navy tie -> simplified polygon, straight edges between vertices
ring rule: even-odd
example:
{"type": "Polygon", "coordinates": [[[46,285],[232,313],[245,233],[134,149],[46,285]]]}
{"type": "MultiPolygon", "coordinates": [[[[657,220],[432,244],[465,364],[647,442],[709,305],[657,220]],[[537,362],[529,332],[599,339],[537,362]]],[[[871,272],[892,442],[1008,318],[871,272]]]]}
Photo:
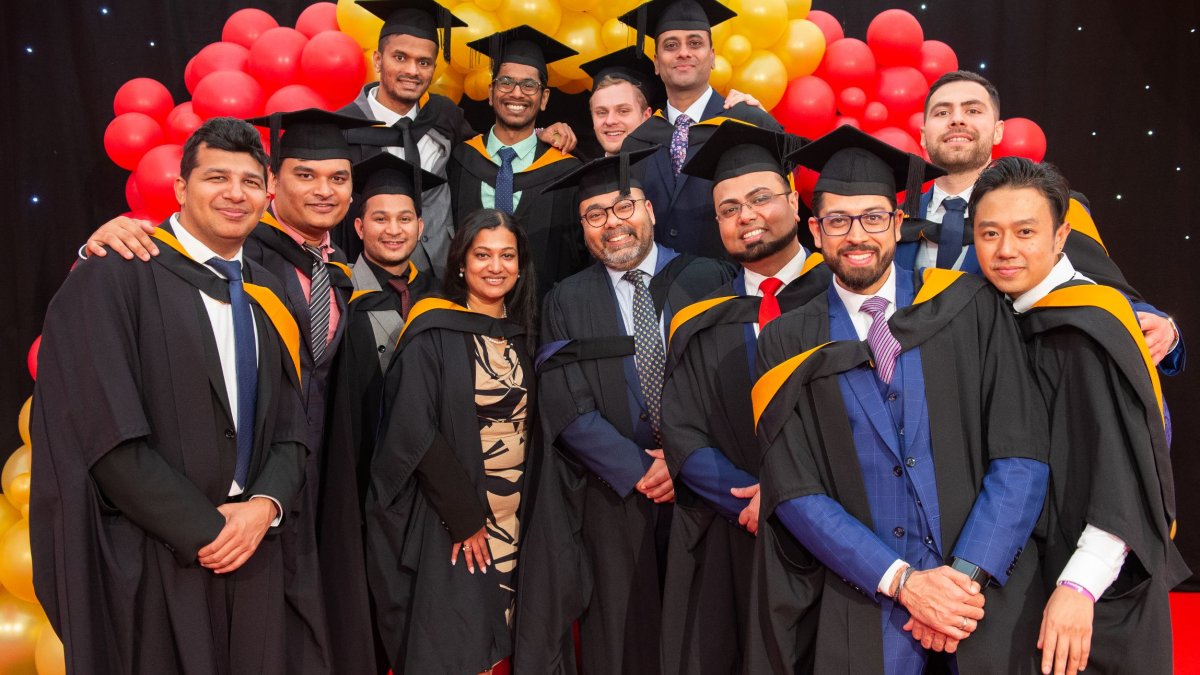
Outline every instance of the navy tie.
{"type": "Polygon", "coordinates": [[[946,211],[942,221],[938,242],[936,266],[942,269],[954,269],[954,265],[962,253],[965,227],[964,221],[966,202],[961,197],[947,198],[943,203],[946,211]]]}
{"type": "Polygon", "coordinates": [[[512,163],[517,154],[512,147],[501,147],[498,152],[501,162],[500,168],[497,175],[495,187],[494,209],[512,214],[514,210],[513,176],[514,177],[512,163]]]}
{"type": "Polygon", "coordinates": [[[206,262],[228,279],[230,304],[232,308],[234,330],[236,379],[237,383],[236,438],[237,453],[234,474],[234,480],[240,488],[245,489],[252,455],[257,389],[257,362],[253,319],[249,302],[243,287],[240,263],[214,257],[206,262]]]}

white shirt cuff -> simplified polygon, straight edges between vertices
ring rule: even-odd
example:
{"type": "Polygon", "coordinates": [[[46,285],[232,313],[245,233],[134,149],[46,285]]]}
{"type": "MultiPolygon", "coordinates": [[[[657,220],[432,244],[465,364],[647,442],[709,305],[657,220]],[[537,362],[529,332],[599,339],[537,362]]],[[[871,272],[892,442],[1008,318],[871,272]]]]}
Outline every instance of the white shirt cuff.
{"type": "Polygon", "coordinates": [[[1117,578],[1130,548],[1119,538],[1089,524],[1084,529],[1078,541],[1076,550],[1058,577],[1058,582],[1070,581],[1085,587],[1097,601],[1107,589],[1117,578]]]}
{"type": "Polygon", "coordinates": [[[890,591],[895,579],[896,574],[906,565],[905,561],[901,559],[897,559],[888,568],[880,581],[877,591],[878,592],[888,597],[892,597],[890,591]]]}
{"type": "Polygon", "coordinates": [[[268,495],[254,495],[250,497],[250,499],[261,498],[268,499],[273,502],[279,515],[271,522],[270,527],[278,527],[282,521],[283,515],[282,507],[279,501],[268,495]]]}

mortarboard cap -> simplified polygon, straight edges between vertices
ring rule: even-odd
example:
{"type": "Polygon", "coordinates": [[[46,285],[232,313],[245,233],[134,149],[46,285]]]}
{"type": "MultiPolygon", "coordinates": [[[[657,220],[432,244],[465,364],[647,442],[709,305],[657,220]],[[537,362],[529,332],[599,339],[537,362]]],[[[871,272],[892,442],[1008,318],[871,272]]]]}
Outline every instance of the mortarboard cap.
{"type": "Polygon", "coordinates": [[[804,145],[807,141],[798,135],[768,130],[746,123],[734,120],[724,121],[693,157],[682,167],[682,173],[716,182],[751,173],[769,171],[780,175],[787,179],[793,163],[787,158],[804,145]]]}
{"type": "Polygon", "coordinates": [[[618,20],[638,31],[636,44],[641,45],[646,34],[656,39],[664,32],[674,30],[700,30],[711,32],[712,27],[736,16],[735,12],[716,0],[651,0],[620,16],[618,20]]]}
{"type": "Polygon", "coordinates": [[[451,27],[467,27],[466,23],[454,16],[451,11],[434,0],[358,0],[359,5],[384,21],[379,37],[380,40],[393,34],[408,35],[429,40],[441,45],[444,60],[449,62],[450,31],[451,27]],[[439,44],[437,28],[443,28],[442,40],[439,44]]]}
{"type": "Polygon", "coordinates": [[[353,166],[353,181],[363,206],[371,197],[381,194],[396,194],[409,196],[413,199],[416,212],[421,214],[421,193],[445,183],[444,179],[388,152],[382,152],[353,166]]]}
{"type": "Polygon", "coordinates": [[[352,160],[350,148],[341,130],[346,129],[378,125],[379,121],[343,115],[315,108],[290,112],[280,112],[265,116],[247,119],[248,124],[269,127],[272,169],[277,171],[283,159],[292,158],[311,160],[341,159],[352,160]]]}
{"type": "Polygon", "coordinates": [[[593,79],[593,85],[606,76],[612,76],[629,82],[641,90],[651,108],[658,109],[665,100],[665,92],[660,79],[655,72],[655,64],[640,47],[634,45],[621,49],[585,63],[579,67],[593,79]]]}
{"type": "Polygon", "coordinates": [[[468,43],[469,47],[489,57],[492,63],[491,68],[494,77],[503,63],[515,63],[535,67],[539,72],[544,82],[547,78],[547,64],[576,55],[578,52],[527,25],[521,25],[468,43]]]}
{"type": "Polygon", "coordinates": [[[798,164],[820,173],[813,192],[828,192],[843,196],[878,195],[893,197],[901,190],[906,190],[906,199],[902,207],[906,214],[914,216],[918,213],[921,187],[924,182],[945,175],[945,171],[916,155],[900,150],[849,125],[844,125],[804,146],[790,157],[798,164]]]}
{"type": "Polygon", "coordinates": [[[616,191],[622,194],[628,194],[631,188],[641,188],[642,186],[633,165],[655,153],[659,146],[654,146],[629,152],[624,150],[615,155],[600,157],[580,166],[571,172],[546,186],[542,192],[578,187],[577,199],[581,202],[594,196],[616,191]]]}

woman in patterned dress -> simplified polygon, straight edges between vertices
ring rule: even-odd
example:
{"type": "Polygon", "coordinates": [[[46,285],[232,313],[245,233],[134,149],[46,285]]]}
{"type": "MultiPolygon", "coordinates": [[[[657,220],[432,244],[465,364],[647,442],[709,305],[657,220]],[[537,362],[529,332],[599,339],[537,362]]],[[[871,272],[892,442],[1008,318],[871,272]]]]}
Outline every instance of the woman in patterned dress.
{"type": "Polygon", "coordinates": [[[512,653],[512,624],[526,480],[533,374],[531,359],[536,302],[536,284],[524,234],[510,215],[483,209],[464,220],[451,242],[442,298],[427,298],[413,306],[387,377],[387,396],[367,501],[369,574],[388,663],[395,673],[483,674],[512,653]]]}

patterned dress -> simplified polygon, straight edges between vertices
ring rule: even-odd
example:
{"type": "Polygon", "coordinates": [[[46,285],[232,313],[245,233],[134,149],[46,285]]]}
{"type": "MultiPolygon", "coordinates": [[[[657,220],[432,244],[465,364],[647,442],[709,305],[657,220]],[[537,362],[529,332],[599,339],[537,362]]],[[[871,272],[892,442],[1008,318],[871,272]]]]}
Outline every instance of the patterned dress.
{"type": "Polygon", "coordinates": [[[477,334],[474,338],[476,379],[475,398],[479,425],[488,503],[487,530],[494,571],[498,576],[499,585],[510,596],[505,618],[510,626],[515,597],[515,572],[520,534],[519,511],[525,466],[527,398],[524,373],[515,350],[507,340],[495,340],[477,334]]]}

